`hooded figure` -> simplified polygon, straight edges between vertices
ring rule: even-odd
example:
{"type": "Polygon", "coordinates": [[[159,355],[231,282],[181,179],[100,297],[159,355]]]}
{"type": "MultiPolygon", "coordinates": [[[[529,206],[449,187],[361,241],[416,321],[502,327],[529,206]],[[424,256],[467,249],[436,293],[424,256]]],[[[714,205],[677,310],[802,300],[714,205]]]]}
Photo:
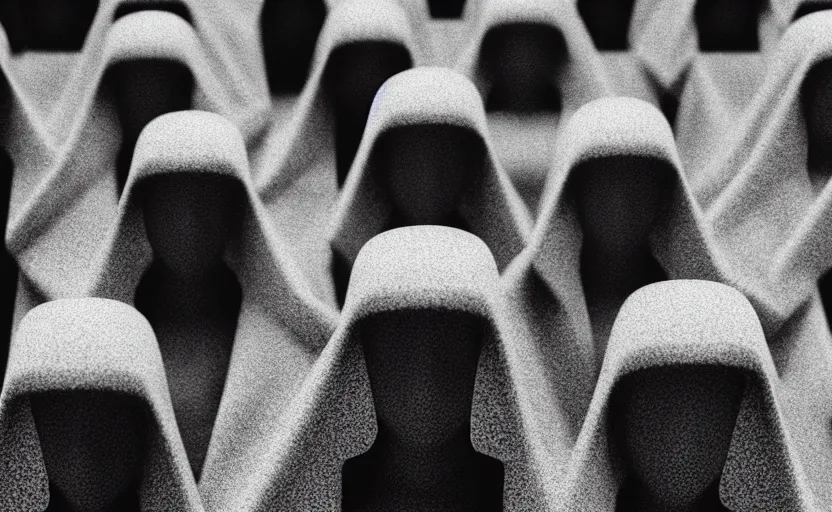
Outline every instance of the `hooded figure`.
{"type": "Polygon", "coordinates": [[[316,294],[334,305],[335,298],[328,270],[331,254],[327,241],[327,231],[335,202],[357,150],[376,91],[388,77],[425,61],[416,40],[406,11],[393,0],[343,0],[329,15],[318,43],[310,76],[288,124],[275,115],[271,129],[252,156],[252,166],[258,189],[279,234],[291,242],[290,247],[293,256],[307,274],[316,294]]]}
{"type": "Polygon", "coordinates": [[[815,510],[799,463],[795,456],[778,401],[777,376],[756,313],[742,294],[722,284],[698,281],[678,281],[654,284],[637,291],[625,302],[615,323],[599,380],[560,495],[557,510],[569,511],[690,510],[729,510],[735,512],[759,510],[815,510]]]}
{"type": "Polygon", "coordinates": [[[130,306],[104,299],[66,299],[44,304],[31,311],[22,321],[11,351],[5,385],[0,396],[0,508],[8,512],[49,511],[199,511],[203,509],[191,474],[168,393],[168,388],[154,333],[147,321],[130,306]]]}
{"type": "Polygon", "coordinates": [[[493,155],[480,96],[471,82],[454,71],[443,68],[419,68],[402,73],[388,80],[377,94],[363,138],[334,215],[331,244],[334,253],[333,274],[339,297],[344,297],[350,269],[361,247],[374,236],[388,229],[411,225],[445,225],[469,231],[483,239],[493,253],[499,269],[503,270],[525,245],[530,221],[524,205],[493,155]]]}
{"type": "Polygon", "coordinates": [[[66,135],[51,137],[36,125],[34,132],[13,134],[8,149],[17,169],[13,185],[6,244],[21,268],[22,288],[19,295],[20,315],[41,301],[78,294],[89,277],[90,254],[97,252],[116,212],[119,195],[128,171],[136,140],[143,127],[156,116],[170,111],[198,108],[233,115],[227,95],[212,74],[192,27],[178,16],[165,12],[140,12],[120,18],[109,32],[104,52],[84,89],[77,92],[75,121],[65,127],[58,119],[54,122],[66,135]]]}
{"type": "Polygon", "coordinates": [[[731,261],[742,280],[739,284],[758,310],[767,333],[774,333],[815,292],[818,278],[832,265],[827,248],[826,224],[828,180],[832,172],[832,136],[830,86],[832,82],[832,37],[827,36],[832,30],[832,13],[820,12],[803,17],[792,25],[785,35],[766,80],[750,105],[737,133],[727,144],[727,152],[712,165],[710,176],[700,175],[696,189],[698,197],[706,210],[717,243],[731,261]]]}
{"type": "MultiPolygon", "coordinates": [[[[438,226],[419,226],[397,229],[379,235],[365,245],[357,259],[347,300],[337,329],[284,420],[275,426],[281,436],[263,444],[265,455],[260,464],[248,467],[246,482],[237,484],[236,500],[217,504],[217,510],[275,510],[435,509],[446,510],[542,510],[544,499],[541,475],[550,473],[549,461],[533,466],[530,457],[531,445],[551,447],[560,439],[554,432],[539,429],[532,412],[523,411],[537,401],[540,383],[523,363],[524,343],[512,335],[499,285],[496,265],[484,242],[457,229],[438,226]],[[396,493],[379,492],[389,482],[395,486],[396,493]],[[419,457],[431,454],[444,451],[444,457],[419,457]]],[[[561,450],[564,463],[569,452],[561,450]]]]}
{"type": "Polygon", "coordinates": [[[611,93],[603,65],[579,16],[574,2],[541,2],[534,0],[490,0],[484,4],[469,45],[463,53],[457,68],[474,82],[482,95],[488,115],[488,123],[500,161],[530,207],[535,211],[554,153],[554,142],[559,126],[584,103],[611,93]]]}
{"type": "MultiPolygon", "coordinates": [[[[528,246],[505,274],[507,285],[525,306],[528,326],[539,331],[538,346],[552,346],[554,336],[563,336],[559,349],[542,348],[570,353],[573,361],[603,361],[607,337],[618,310],[629,295],[641,286],[662,280],[688,278],[724,280],[723,264],[713,251],[701,213],[690,192],[686,178],[682,172],[670,127],[659,110],[645,102],[631,98],[606,98],[585,105],[570,119],[559,140],[558,157],[548,183],[541,212],[528,246]]],[[[590,364],[589,390],[598,364],[590,364]]],[[[575,383],[568,382],[564,384],[571,393],[575,383]]],[[[554,375],[562,374],[564,370],[554,370],[554,375]]]]}
{"type": "Polygon", "coordinates": [[[142,10],[161,10],[173,13],[191,25],[207,57],[204,67],[221,82],[226,94],[231,117],[252,128],[246,130],[255,131],[263,125],[268,107],[268,89],[265,75],[261,73],[259,42],[255,30],[260,1],[244,0],[231,5],[222,0],[53,0],[28,1],[10,0],[0,10],[0,17],[9,34],[12,49],[15,53],[11,70],[19,77],[31,106],[44,117],[46,129],[55,128],[54,134],[60,137],[77,114],[79,92],[89,87],[90,77],[96,75],[102,56],[107,53],[109,34],[118,18],[142,10]],[[43,42],[26,42],[33,39],[43,42]]]}
{"type": "Polygon", "coordinates": [[[217,115],[203,112],[181,112],[158,117],[142,133],[120,207],[97,264],[94,280],[87,293],[133,304],[147,317],[156,332],[170,386],[173,405],[193,472],[213,495],[225,491],[226,470],[245,471],[228,461],[252,449],[278,419],[282,408],[313,363],[334,328],[335,312],[312,297],[301,275],[282,251],[282,242],[269,230],[265,213],[249,182],[246,151],[239,133],[231,123],[217,115]]]}

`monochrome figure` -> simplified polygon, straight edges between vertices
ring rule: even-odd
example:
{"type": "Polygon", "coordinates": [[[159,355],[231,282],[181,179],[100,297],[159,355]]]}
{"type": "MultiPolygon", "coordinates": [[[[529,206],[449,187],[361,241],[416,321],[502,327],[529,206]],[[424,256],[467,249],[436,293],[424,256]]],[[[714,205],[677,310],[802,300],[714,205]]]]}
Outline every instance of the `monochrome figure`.
{"type": "Polygon", "coordinates": [[[425,67],[404,72],[390,79],[377,94],[364,137],[335,212],[331,233],[333,256],[333,276],[338,297],[344,297],[351,267],[358,252],[366,241],[385,230],[412,225],[429,224],[460,228],[478,236],[488,244],[501,271],[524,246],[530,222],[525,207],[495,158],[487,131],[481,98],[469,80],[453,71],[442,68],[425,67]]]}
{"type": "Polygon", "coordinates": [[[623,306],[613,329],[600,377],[570,463],[570,478],[560,494],[559,510],[633,510],[750,511],[762,506],[791,510],[810,510],[811,501],[779,404],[777,377],[756,312],[741,293],[725,285],[703,281],[672,281],[650,285],[634,293],[623,306]]]}
{"type": "Polygon", "coordinates": [[[283,254],[282,242],[272,234],[248,178],[247,157],[239,131],[220,116],[203,112],[181,112],[158,117],[142,132],[118,216],[97,261],[95,277],[86,293],[134,304],[147,317],[157,337],[176,417],[194,476],[199,480],[211,463],[209,444],[217,450],[214,457],[221,459],[238,450],[244,453],[265,439],[260,435],[240,436],[240,420],[252,428],[260,422],[274,422],[315,359],[333,327],[333,310],[310,298],[292,263],[283,254]],[[251,392],[270,399],[269,407],[259,407],[250,400],[251,392]],[[239,410],[253,407],[259,409],[255,416],[239,416],[239,410]],[[264,375],[280,369],[279,382],[264,375]]]}
{"type": "Polygon", "coordinates": [[[179,433],[169,397],[162,361],[151,326],[135,309],[119,302],[102,299],[63,299],[34,308],[21,322],[10,356],[6,382],[0,400],[0,507],[9,511],[47,510],[64,512],[177,510],[200,511],[202,506],[179,433]]]}

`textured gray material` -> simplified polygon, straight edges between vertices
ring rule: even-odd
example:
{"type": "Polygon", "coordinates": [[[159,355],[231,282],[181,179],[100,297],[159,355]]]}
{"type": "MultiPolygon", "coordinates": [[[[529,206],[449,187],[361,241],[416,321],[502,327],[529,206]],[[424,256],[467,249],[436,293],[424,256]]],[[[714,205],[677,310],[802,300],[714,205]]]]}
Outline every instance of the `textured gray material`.
{"type": "MultiPolygon", "coordinates": [[[[630,35],[630,44],[658,86],[665,91],[680,92],[679,88],[687,70],[699,52],[699,43],[694,14],[698,0],[637,0],[633,11],[630,35]]],[[[772,50],[791,19],[787,4],[793,0],[764,0],[762,4],[758,28],[760,51],[767,52],[772,50]]]]}
{"type": "Polygon", "coordinates": [[[712,166],[710,179],[704,179],[697,195],[706,210],[717,243],[729,257],[742,279],[740,287],[753,300],[768,333],[783,324],[814,292],[817,280],[832,264],[826,250],[829,238],[826,218],[829,187],[818,190],[823,181],[814,186],[808,163],[807,125],[801,102],[801,86],[812,67],[832,57],[832,40],[827,35],[832,27],[832,13],[822,12],[807,16],[794,23],[783,38],[770,70],[734,134],[723,146],[727,149],[712,166]]]}
{"type": "MultiPolygon", "coordinates": [[[[482,144],[474,150],[482,155],[482,169],[469,169],[471,182],[464,183],[457,210],[467,227],[489,246],[500,269],[504,269],[523,247],[531,224],[525,207],[495,157],[488,134],[482,102],[472,83],[454,71],[441,68],[421,68],[400,73],[386,82],[376,96],[362,141],[336,209],[332,226],[331,242],[334,250],[348,262],[352,263],[363,245],[370,239],[387,228],[394,205],[378,182],[379,173],[391,174],[393,170],[379,168],[377,152],[379,138],[393,129],[417,126],[437,127],[444,126],[459,127],[473,133],[482,144]]],[[[413,147],[424,152],[432,151],[427,147],[413,147]]],[[[462,168],[449,171],[460,173],[462,168]]]]}
{"type": "Polygon", "coordinates": [[[92,51],[82,64],[87,69],[64,94],[63,111],[57,111],[48,119],[41,119],[34,115],[32,105],[24,101],[14,106],[9,120],[11,129],[4,143],[15,163],[15,170],[6,240],[7,246],[19,264],[25,285],[19,301],[18,317],[39,300],[70,296],[79,292],[85,280],[89,279],[89,255],[97,250],[115,213],[118,197],[115,172],[117,155],[121,142],[119,123],[111,93],[102,83],[105,72],[116,63],[140,59],[156,58],[178,63],[190,70],[194,80],[193,107],[219,112],[237,121],[242,130],[254,131],[256,127],[239,108],[249,100],[235,95],[214,73],[194,29],[178,16],[163,12],[139,12],[119,19],[100,42],[99,51],[92,51]]]}
{"type": "MultiPolygon", "coordinates": [[[[719,485],[721,502],[733,511],[768,510],[814,510],[800,466],[796,464],[790,438],[785,430],[782,411],[778,405],[777,374],[768,352],[763,332],[752,307],[740,293],[724,285],[697,281],[676,281],[650,285],[633,294],[624,305],[615,324],[604,363],[586,419],[571,460],[569,474],[558,497],[558,510],[614,510],[617,495],[626,473],[610,446],[609,421],[610,398],[621,378],[647,369],[688,365],[704,365],[735,369],[745,375],[745,389],[719,485]]],[[[667,485],[681,485],[686,472],[682,471],[664,476],[667,485]]],[[[690,453],[688,463],[697,464],[690,453]]],[[[697,466],[690,466],[691,479],[697,466]]],[[[676,455],[684,462],[684,453],[676,455]]],[[[696,404],[696,396],[688,399],[696,404]]]]}
{"type": "Polygon", "coordinates": [[[253,469],[263,455],[263,446],[271,446],[283,411],[292,398],[335,326],[336,312],[312,296],[302,274],[286,254],[285,243],[274,234],[248,176],[248,166],[243,141],[237,129],[228,121],[217,115],[203,112],[183,112],[164,115],[151,122],[140,138],[120,208],[102,251],[97,257],[95,278],[87,293],[132,303],[141,277],[152,261],[153,255],[147,240],[140,201],[133,196],[137,185],[149,177],[180,173],[207,174],[227,177],[239,183],[245,192],[241,228],[226,244],[225,261],[239,281],[243,296],[231,360],[200,481],[206,506],[212,510],[229,510],[221,504],[239,495],[248,479],[260,477],[253,469]]]}
{"type": "MultiPolygon", "coordinates": [[[[356,261],[346,302],[338,328],[316,363],[298,398],[278,425],[281,435],[280,441],[268,445],[269,464],[248,470],[257,476],[257,487],[248,488],[236,497],[255,496],[257,500],[245,501],[250,510],[326,510],[337,509],[341,499],[341,467],[343,462],[364,452],[371,446],[376,434],[376,421],[364,359],[355,335],[356,322],[385,312],[427,309],[469,313],[482,318],[490,328],[484,341],[474,392],[471,439],[475,450],[502,461],[505,466],[505,510],[541,510],[542,491],[526,458],[528,452],[518,398],[526,393],[514,388],[512,374],[521,368],[522,347],[509,334],[495,263],[486,246],[474,236],[456,229],[434,226],[422,226],[391,230],[379,235],[364,246],[356,261]]],[[[227,504],[223,509],[237,509],[236,505],[227,504]]]]}
{"type": "Polygon", "coordinates": [[[329,15],[319,38],[308,81],[296,104],[290,121],[284,122],[281,116],[275,116],[260,148],[252,154],[252,171],[258,190],[268,208],[272,221],[278,232],[293,241],[290,249],[309,278],[317,295],[334,304],[334,293],[328,268],[331,254],[327,239],[327,231],[338,193],[336,162],[334,116],[331,98],[325,89],[324,78],[332,53],[339,47],[358,42],[388,42],[406,48],[414,65],[421,65],[427,62],[425,51],[418,43],[405,9],[392,0],[345,0],[337,5],[329,15]]]}
{"type": "Polygon", "coordinates": [[[147,437],[139,492],[142,510],[165,511],[169,510],[200,511],[202,507],[177,428],[160,355],[153,332],[146,320],[132,308],[119,302],[103,299],[65,299],[36,307],[21,323],[11,350],[5,385],[0,396],[0,507],[11,512],[44,509],[49,498],[47,475],[30,405],[33,395],[54,392],[97,391],[135,397],[147,410],[147,437]]]}

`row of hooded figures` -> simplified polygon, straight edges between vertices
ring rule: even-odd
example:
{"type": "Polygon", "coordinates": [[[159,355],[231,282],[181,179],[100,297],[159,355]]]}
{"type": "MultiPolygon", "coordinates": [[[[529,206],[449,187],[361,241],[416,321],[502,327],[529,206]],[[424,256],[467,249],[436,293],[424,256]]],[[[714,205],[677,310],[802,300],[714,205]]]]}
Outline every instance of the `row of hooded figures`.
{"type": "Polygon", "coordinates": [[[693,1],[663,1],[646,20],[636,4],[632,23],[651,44],[620,53],[597,51],[572,1],[484,0],[455,70],[439,66],[427,48],[452,39],[445,24],[421,20],[415,1],[344,0],[331,4],[301,93],[269,95],[269,78],[249,42],[261,6],[205,1],[181,9],[141,10],[103,1],[79,54],[21,53],[10,30],[0,60],[6,81],[2,141],[8,210],[2,311],[11,337],[0,403],[0,509],[9,511],[208,510],[691,510],[829,510],[832,505],[832,339],[828,319],[832,231],[832,13],[812,13],[778,26],[783,13],[808,9],[775,3],[759,18],[759,52],[705,54],[683,46],[696,38],[693,1]],[[678,109],[667,109],[667,94],[678,99],[678,109]],[[676,42],[656,44],[659,32],[676,42]]]}

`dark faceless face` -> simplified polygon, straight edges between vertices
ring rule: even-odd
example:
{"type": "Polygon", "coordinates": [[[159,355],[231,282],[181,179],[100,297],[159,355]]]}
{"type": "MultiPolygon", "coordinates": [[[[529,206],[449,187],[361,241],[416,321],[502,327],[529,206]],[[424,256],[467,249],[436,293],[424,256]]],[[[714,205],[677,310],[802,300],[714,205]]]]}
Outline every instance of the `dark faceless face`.
{"type": "Polygon", "coordinates": [[[108,80],[113,89],[125,140],[135,141],[144,127],[157,116],[172,112],[190,109],[193,86],[193,78],[188,68],[177,62],[162,60],[135,60],[115,64],[108,72],[108,80]]]}
{"type": "Polygon", "coordinates": [[[630,476],[638,483],[644,499],[666,510],[688,510],[720,476],[727,457],[745,386],[744,376],[737,371],[715,366],[686,365],[682,366],[651,368],[624,377],[615,388],[609,414],[612,439],[630,471],[630,476]]]}
{"type": "Polygon", "coordinates": [[[325,76],[325,86],[334,108],[336,131],[336,154],[339,186],[344,182],[360,143],[373,101],[378,90],[386,80],[398,73],[409,69],[412,65],[410,54],[401,44],[389,42],[355,42],[337,48],[330,57],[325,76]]]}
{"type": "Polygon", "coordinates": [[[584,237],[584,243],[591,247],[602,248],[612,254],[626,254],[646,244],[653,227],[663,208],[668,192],[669,175],[661,163],[649,159],[623,156],[597,159],[587,162],[574,171],[570,185],[584,237]]]}
{"type": "Polygon", "coordinates": [[[360,327],[359,335],[364,351],[376,411],[380,428],[384,428],[398,441],[415,448],[437,446],[454,438],[469,423],[475,379],[484,329],[483,321],[469,314],[428,310],[413,310],[380,314],[364,321],[360,327]]]}
{"type": "Polygon", "coordinates": [[[473,181],[481,179],[485,156],[484,144],[472,130],[452,126],[436,125],[422,125],[395,129],[388,133],[378,142],[376,171],[382,175],[375,177],[387,191],[396,211],[406,225],[446,224],[458,206],[463,192],[473,185],[473,181]]]}
{"type": "Polygon", "coordinates": [[[148,240],[155,256],[170,271],[182,277],[199,277],[220,265],[228,238],[239,229],[239,220],[242,207],[242,192],[238,184],[227,177],[203,174],[177,173],[149,177],[140,184],[138,193],[143,209],[145,226],[148,240]]]}
{"type": "Polygon", "coordinates": [[[326,4],[321,0],[266,0],[263,4],[260,21],[261,38],[268,79],[271,92],[275,94],[296,93],[300,92],[307,78],[319,34],[323,26],[327,12],[326,4]]]}
{"type": "Polygon", "coordinates": [[[738,51],[759,51],[758,22],[761,9],[761,0],[698,0],[695,11],[695,18],[698,31],[699,45],[701,51],[725,52],[738,51]]]}
{"type": "Polygon", "coordinates": [[[492,28],[484,38],[481,53],[484,68],[492,83],[492,91],[487,98],[486,105],[488,110],[502,110],[527,112],[560,110],[560,100],[557,88],[557,73],[565,59],[566,52],[563,37],[557,30],[549,26],[534,24],[509,24],[492,28]]]}
{"type": "Polygon", "coordinates": [[[142,404],[135,398],[110,392],[68,391],[33,395],[30,400],[32,410],[49,481],[77,511],[86,512],[105,510],[137,484],[141,475],[147,423],[146,412],[142,404]]]}

